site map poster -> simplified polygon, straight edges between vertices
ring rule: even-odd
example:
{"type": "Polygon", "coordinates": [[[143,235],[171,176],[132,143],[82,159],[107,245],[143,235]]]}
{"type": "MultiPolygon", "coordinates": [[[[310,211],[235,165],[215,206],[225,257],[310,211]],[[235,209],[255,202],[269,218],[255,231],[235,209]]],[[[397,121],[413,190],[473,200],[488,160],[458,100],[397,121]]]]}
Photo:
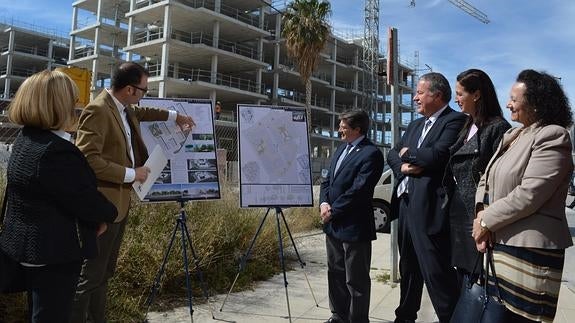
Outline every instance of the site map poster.
{"type": "Polygon", "coordinates": [[[172,110],[182,114],[191,116],[196,124],[190,132],[183,132],[174,121],[146,122],[141,122],[140,127],[143,139],[149,152],[153,150],[156,145],[160,146],[168,160],[168,162],[144,199],[149,202],[216,199],[220,199],[220,190],[216,154],[216,148],[214,134],[213,111],[210,100],[182,99],[143,98],[140,102],[141,107],[154,107],[172,110]]]}
{"type": "Polygon", "coordinates": [[[309,143],[306,115],[304,108],[294,107],[264,106],[238,105],[238,133],[240,173],[240,207],[280,207],[313,206],[313,197],[310,162],[309,143]]]}

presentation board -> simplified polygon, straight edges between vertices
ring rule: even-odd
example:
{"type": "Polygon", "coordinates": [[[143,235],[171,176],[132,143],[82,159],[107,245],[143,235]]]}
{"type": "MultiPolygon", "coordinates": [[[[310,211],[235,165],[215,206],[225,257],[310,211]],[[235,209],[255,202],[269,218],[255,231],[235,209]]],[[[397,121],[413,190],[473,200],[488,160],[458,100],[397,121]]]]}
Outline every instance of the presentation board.
{"type": "Polygon", "coordinates": [[[310,162],[309,142],[306,115],[304,108],[296,107],[238,105],[237,111],[238,119],[239,168],[240,174],[240,207],[280,207],[313,206],[313,197],[310,162]]]}
{"type": "Polygon", "coordinates": [[[169,161],[143,200],[153,202],[166,201],[220,199],[220,190],[214,133],[213,109],[210,100],[181,99],[143,98],[140,102],[141,107],[155,107],[175,111],[181,114],[191,116],[197,125],[189,132],[183,132],[174,121],[148,122],[141,122],[140,127],[143,139],[150,154],[158,144],[169,161]]]}

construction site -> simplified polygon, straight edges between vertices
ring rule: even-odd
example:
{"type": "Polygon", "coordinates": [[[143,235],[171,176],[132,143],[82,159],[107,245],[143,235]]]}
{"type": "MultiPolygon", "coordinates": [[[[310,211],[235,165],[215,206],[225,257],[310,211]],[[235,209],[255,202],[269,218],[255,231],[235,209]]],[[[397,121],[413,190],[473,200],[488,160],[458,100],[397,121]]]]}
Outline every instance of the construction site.
{"type": "MultiPolygon", "coordinates": [[[[80,107],[110,84],[112,67],[123,61],[135,61],[145,66],[150,72],[148,96],[163,98],[199,98],[222,102],[222,111],[215,123],[218,148],[226,149],[229,168],[233,170],[237,160],[236,105],[241,104],[296,106],[305,106],[305,85],[296,67],[296,62],[288,56],[282,33],[282,13],[288,2],[284,0],[195,0],[164,1],[153,0],[82,0],[73,2],[70,8],[72,20],[69,36],[61,36],[54,32],[19,22],[4,22],[0,27],[0,99],[4,108],[25,78],[43,69],[70,68],[68,72],[81,87],[80,107]]],[[[338,115],[347,109],[358,108],[367,109],[372,120],[369,138],[385,152],[415,115],[412,97],[420,70],[418,61],[410,63],[402,59],[397,47],[397,30],[390,28],[384,35],[379,28],[379,0],[365,0],[363,33],[333,30],[311,77],[312,88],[310,150],[314,179],[327,167],[332,153],[339,143],[338,130],[338,115]],[[380,39],[387,38],[387,44],[381,44],[380,39]]],[[[3,119],[0,142],[10,143],[16,132],[3,119]]],[[[483,14],[463,1],[449,1],[481,20],[483,14]]]]}

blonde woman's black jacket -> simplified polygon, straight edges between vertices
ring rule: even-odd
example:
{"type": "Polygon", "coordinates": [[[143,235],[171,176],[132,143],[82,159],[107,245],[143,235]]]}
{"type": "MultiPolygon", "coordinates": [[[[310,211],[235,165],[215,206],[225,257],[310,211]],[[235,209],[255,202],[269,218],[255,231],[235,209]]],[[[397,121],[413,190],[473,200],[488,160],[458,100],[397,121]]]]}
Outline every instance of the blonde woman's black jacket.
{"type": "Polygon", "coordinates": [[[82,153],[70,142],[63,139],[50,131],[29,127],[24,127],[14,143],[7,170],[7,206],[4,223],[0,237],[0,248],[17,261],[35,264],[51,264],[71,262],[97,256],[96,230],[100,222],[113,222],[117,214],[117,210],[97,189],[95,176],[82,153]]]}

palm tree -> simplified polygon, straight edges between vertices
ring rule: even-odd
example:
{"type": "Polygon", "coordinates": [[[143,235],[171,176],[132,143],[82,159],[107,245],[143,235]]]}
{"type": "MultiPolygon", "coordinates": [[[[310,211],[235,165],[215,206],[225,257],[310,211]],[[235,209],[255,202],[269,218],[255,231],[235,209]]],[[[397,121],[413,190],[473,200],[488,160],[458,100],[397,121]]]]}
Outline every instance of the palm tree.
{"type": "Polygon", "coordinates": [[[286,46],[288,51],[288,55],[296,61],[297,67],[306,89],[306,104],[305,108],[308,122],[308,130],[311,134],[311,93],[312,87],[310,78],[319,61],[319,54],[323,49],[328,39],[330,32],[330,27],[327,19],[331,13],[331,7],[329,2],[325,0],[293,0],[287,7],[283,15],[283,23],[282,34],[286,41],[286,46]]]}

